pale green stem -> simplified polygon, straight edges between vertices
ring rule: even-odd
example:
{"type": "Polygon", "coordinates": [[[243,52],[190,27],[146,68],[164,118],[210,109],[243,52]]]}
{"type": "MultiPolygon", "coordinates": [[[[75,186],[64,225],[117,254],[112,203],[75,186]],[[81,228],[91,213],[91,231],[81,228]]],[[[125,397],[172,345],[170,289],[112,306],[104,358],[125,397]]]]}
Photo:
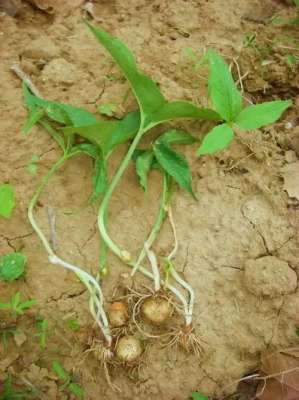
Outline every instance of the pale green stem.
{"type": "Polygon", "coordinates": [[[130,255],[125,251],[120,249],[110,237],[106,229],[105,222],[105,215],[108,210],[109,201],[114,191],[127,167],[136,148],[141,138],[145,131],[143,127],[143,121],[141,121],[141,125],[139,130],[132,143],[129,148],[128,152],[122,161],[117,171],[112,180],[106,193],[105,194],[100,206],[98,216],[98,225],[101,236],[112,252],[116,254],[119,258],[126,262],[130,260],[130,255]]]}
{"type": "Polygon", "coordinates": [[[64,153],[62,157],[52,166],[43,179],[41,184],[34,194],[29,204],[28,211],[28,216],[30,223],[42,242],[49,256],[49,261],[53,264],[62,266],[76,273],[79,278],[87,288],[91,296],[90,307],[90,311],[101,329],[109,346],[112,344],[112,340],[106,315],[103,306],[103,297],[101,289],[98,283],[93,276],[80,268],[63,260],[56,255],[52,249],[47,239],[35,220],[33,212],[36,204],[40,196],[51,178],[59,168],[63,165],[65,161],[78,153],[74,153],[70,154],[64,153]]]}
{"type": "MultiPolygon", "coordinates": [[[[167,203],[169,199],[169,194],[168,190],[167,177],[165,173],[163,173],[163,188],[162,195],[160,203],[159,211],[154,224],[146,242],[148,248],[151,248],[153,243],[156,239],[166,215],[166,211],[167,203]]],[[[143,261],[145,257],[146,253],[145,247],[143,247],[131,273],[131,276],[134,276],[140,265],[143,261]]]]}

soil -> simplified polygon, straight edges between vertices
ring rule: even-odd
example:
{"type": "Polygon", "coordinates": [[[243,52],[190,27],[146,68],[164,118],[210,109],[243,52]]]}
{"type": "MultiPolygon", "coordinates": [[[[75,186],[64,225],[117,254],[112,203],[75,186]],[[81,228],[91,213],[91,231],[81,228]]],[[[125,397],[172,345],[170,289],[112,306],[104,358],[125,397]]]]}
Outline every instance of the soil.
{"type": "MultiPolygon", "coordinates": [[[[288,63],[290,55],[298,57],[299,32],[295,25],[277,21],[287,21],[295,16],[295,8],[282,1],[210,0],[162,0],[98,1],[90,2],[93,21],[123,40],[137,56],[140,67],[157,81],[168,99],[185,99],[207,104],[205,72],[194,68],[193,62],[183,50],[190,47],[200,55],[209,47],[217,48],[231,63],[237,80],[239,66],[246,101],[260,102],[275,99],[292,99],[294,105],[279,122],[262,130],[239,134],[230,148],[213,156],[195,157],[195,146],[183,150],[191,164],[198,201],[194,201],[188,194],[178,189],[173,199],[173,212],[178,234],[179,250],[176,259],[176,267],[193,286],[196,296],[194,327],[203,344],[204,353],[201,359],[180,349],[163,348],[160,340],[142,338],[146,350],[138,375],[128,365],[111,367],[111,380],[121,391],[117,394],[107,383],[103,367],[91,352],[85,353],[94,332],[88,308],[88,296],[83,286],[71,273],[49,264],[45,252],[27,220],[26,211],[30,199],[39,181],[59,155],[59,149],[41,128],[35,127],[29,137],[20,133],[26,114],[22,98],[21,82],[9,68],[17,61],[47,99],[70,103],[96,112],[96,105],[107,102],[117,104],[119,116],[137,107],[120,72],[82,23],[82,16],[87,14],[85,2],[45,2],[44,11],[25,1],[14,2],[18,12],[0,13],[0,80],[1,84],[0,113],[1,150],[0,155],[0,181],[12,184],[16,189],[17,206],[11,219],[0,221],[0,255],[20,249],[28,256],[26,277],[13,284],[0,283],[1,302],[20,289],[24,297],[38,299],[38,305],[14,322],[2,313],[1,327],[17,326],[19,332],[9,339],[6,347],[1,345],[0,382],[10,373],[19,387],[30,384],[41,391],[38,399],[68,399],[68,393],[59,391],[59,383],[51,368],[51,361],[59,360],[85,390],[87,399],[187,400],[193,391],[198,391],[212,399],[229,398],[250,399],[244,394],[237,395],[239,379],[259,368],[261,354],[268,349],[278,349],[298,345],[299,303],[297,280],[299,269],[299,198],[291,195],[298,193],[299,173],[292,165],[299,165],[299,126],[298,119],[299,93],[298,64],[288,63]],[[49,324],[47,349],[40,349],[36,325],[37,317],[46,318],[49,324]],[[29,174],[26,166],[34,154],[40,157],[36,174],[29,174]],[[76,333],[67,326],[70,319],[78,320],[81,327],[76,333]],[[256,39],[251,47],[245,37],[253,34],[256,39]],[[284,179],[285,171],[292,171],[292,176],[284,179]]],[[[58,251],[63,257],[96,273],[99,242],[96,226],[96,207],[84,207],[91,188],[91,161],[82,156],[68,162],[57,174],[39,202],[37,216],[42,227],[49,233],[48,207],[55,211],[58,251]]],[[[142,246],[156,214],[161,185],[159,173],[153,172],[146,196],[139,187],[132,164],[114,194],[110,208],[110,232],[115,241],[135,255],[142,246]]],[[[106,300],[111,302],[119,285],[129,284],[128,271],[117,258],[109,255],[110,274],[103,284],[106,300]]],[[[166,223],[154,248],[160,256],[168,254],[173,244],[171,229],[166,223]]],[[[210,126],[200,122],[181,122],[175,125],[186,128],[200,139],[210,126]]],[[[117,168],[125,146],[115,153],[111,161],[111,171],[117,168]]],[[[145,282],[137,277],[135,287],[145,282]]]]}

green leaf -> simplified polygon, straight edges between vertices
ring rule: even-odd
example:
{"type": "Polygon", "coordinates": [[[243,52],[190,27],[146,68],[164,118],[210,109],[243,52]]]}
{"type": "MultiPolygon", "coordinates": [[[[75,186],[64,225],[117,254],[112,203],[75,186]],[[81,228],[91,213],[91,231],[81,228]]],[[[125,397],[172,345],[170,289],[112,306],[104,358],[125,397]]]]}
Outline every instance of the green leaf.
{"type": "Polygon", "coordinates": [[[23,314],[23,312],[35,305],[37,304],[37,300],[35,299],[30,299],[32,300],[28,300],[19,304],[16,310],[19,314],[23,314]]]}
{"type": "Polygon", "coordinates": [[[45,110],[40,108],[34,108],[30,113],[21,131],[24,135],[25,134],[29,133],[32,128],[36,123],[40,121],[45,114],[45,110]]]}
{"type": "Polygon", "coordinates": [[[215,120],[222,120],[219,114],[213,110],[205,108],[201,108],[190,102],[184,101],[172,101],[174,102],[169,102],[164,105],[150,117],[150,123],[156,126],[156,124],[174,119],[192,119],[215,120]]]}
{"type": "Polygon", "coordinates": [[[60,362],[56,361],[53,361],[52,366],[52,368],[54,372],[58,377],[60,379],[65,382],[70,380],[70,376],[63,367],[60,362]]]}
{"type": "Polygon", "coordinates": [[[200,393],[196,392],[193,392],[191,395],[192,399],[195,400],[209,400],[208,397],[205,396],[200,393]]]}
{"type": "Polygon", "coordinates": [[[284,111],[292,105],[291,101],[279,101],[275,101],[267,102],[256,105],[249,106],[241,111],[241,112],[236,118],[235,122],[239,127],[247,130],[252,129],[257,129],[263,126],[274,123],[276,121],[280,118],[284,111]]]}
{"type": "Polygon", "coordinates": [[[67,319],[67,324],[69,328],[70,329],[75,332],[79,331],[81,327],[79,321],[75,319],[69,319],[68,321],[67,319]]]}
{"type": "Polygon", "coordinates": [[[94,174],[92,178],[93,190],[93,192],[90,198],[89,202],[92,203],[94,202],[101,196],[106,192],[108,186],[107,167],[106,162],[102,154],[99,154],[98,157],[95,162],[94,169],[94,174]]]}
{"type": "Polygon", "coordinates": [[[136,171],[139,178],[139,181],[145,192],[146,190],[147,192],[147,180],[148,174],[151,168],[154,157],[153,151],[152,150],[148,150],[144,152],[136,159],[136,171]]]}
{"type": "Polygon", "coordinates": [[[158,140],[163,141],[163,142],[169,144],[167,145],[175,144],[179,144],[186,145],[196,143],[194,142],[199,141],[189,133],[183,130],[175,129],[170,129],[165,132],[161,135],[160,135],[158,140]]]}
{"type": "Polygon", "coordinates": [[[153,147],[155,156],[157,160],[161,166],[182,188],[187,190],[194,198],[195,196],[192,189],[192,179],[191,174],[188,163],[185,157],[171,149],[167,144],[162,141],[156,141],[153,147]]]}
{"type": "Polygon", "coordinates": [[[74,107],[70,105],[46,100],[32,94],[27,86],[24,83],[24,93],[25,103],[28,109],[32,112],[36,112],[41,109],[45,112],[48,117],[56,122],[66,125],[83,125],[92,124],[97,122],[97,118],[91,113],[85,110],[80,108],[74,107]]]}
{"type": "Polygon", "coordinates": [[[3,281],[11,282],[17,279],[23,275],[24,273],[26,261],[26,256],[21,253],[11,253],[0,257],[0,280],[5,280],[3,281]]]}
{"type": "Polygon", "coordinates": [[[222,124],[213,128],[204,138],[202,143],[197,152],[197,156],[198,155],[212,154],[225,148],[229,146],[234,136],[234,134],[232,130],[228,124],[222,124]]]}
{"type": "Polygon", "coordinates": [[[83,388],[77,384],[72,382],[67,387],[70,392],[75,395],[75,397],[79,398],[80,399],[84,399],[85,395],[85,392],[83,388]]]}
{"type": "Polygon", "coordinates": [[[123,43],[117,38],[111,36],[100,28],[95,27],[88,23],[86,23],[94,35],[110,54],[118,65],[129,82],[136,97],[142,112],[146,115],[148,115],[161,108],[166,101],[155,82],[149,77],[138,70],[135,59],[133,55],[124,43],[123,43]]]}
{"type": "Polygon", "coordinates": [[[0,216],[1,216],[5,218],[10,218],[12,214],[12,212],[15,206],[15,192],[14,187],[9,184],[4,184],[0,185],[0,216]]]}
{"type": "Polygon", "coordinates": [[[209,92],[214,108],[221,116],[225,120],[229,122],[234,120],[235,118],[240,112],[242,108],[242,97],[235,84],[228,66],[222,57],[213,50],[208,51],[208,56],[210,63],[210,68],[208,82],[209,92]]]}
{"type": "Polygon", "coordinates": [[[104,115],[106,115],[110,117],[113,116],[114,112],[116,112],[117,108],[117,106],[115,104],[111,103],[106,103],[102,104],[97,107],[100,113],[104,115]]]}
{"type": "Polygon", "coordinates": [[[98,146],[88,143],[81,143],[83,144],[79,144],[72,147],[69,154],[72,155],[78,154],[80,153],[84,153],[88,155],[94,159],[96,159],[98,158],[99,150],[98,146]]]}
{"type": "Polygon", "coordinates": [[[121,121],[99,121],[95,124],[82,126],[68,127],[61,129],[67,135],[77,134],[98,145],[102,149],[104,156],[118,145],[127,141],[135,136],[138,130],[140,123],[140,112],[133,112],[126,115],[121,121]]]}

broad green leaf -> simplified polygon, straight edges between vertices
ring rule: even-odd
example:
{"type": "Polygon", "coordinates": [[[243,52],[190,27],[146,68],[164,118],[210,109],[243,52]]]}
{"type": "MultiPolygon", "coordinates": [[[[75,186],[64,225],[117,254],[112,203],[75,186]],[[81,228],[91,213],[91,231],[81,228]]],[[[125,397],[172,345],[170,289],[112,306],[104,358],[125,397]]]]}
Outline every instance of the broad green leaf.
{"type": "Polygon", "coordinates": [[[103,104],[102,104],[97,107],[100,113],[104,115],[106,115],[110,117],[113,116],[114,112],[117,110],[117,106],[115,104],[111,103],[105,103],[103,104]]]}
{"type": "Polygon", "coordinates": [[[222,120],[219,114],[213,110],[205,108],[201,108],[190,102],[184,101],[173,101],[167,103],[158,109],[154,114],[150,116],[150,123],[154,125],[163,122],[175,119],[192,119],[215,120],[222,120]]]}
{"type": "Polygon", "coordinates": [[[70,380],[70,376],[63,367],[60,362],[57,361],[53,361],[52,366],[52,368],[54,372],[58,377],[60,379],[64,381],[68,381],[70,380]]]}
{"type": "Polygon", "coordinates": [[[80,399],[84,399],[85,395],[85,392],[83,388],[77,384],[73,382],[71,382],[67,387],[68,389],[75,397],[80,399]]]}
{"type": "Polygon", "coordinates": [[[74,107],[70,105],[46,100],[32,94],[27,86],[24,83],[24,93],[25,103],[27,107],[31,112],[41,109],[45,112],[48,117],[56,122],[66,125],[85,125],[95,123],[97,122],[97,118],[91,113],[85,110],[80,108],[74,107]]]}
{"type": "Polygon", "coordinates": [[[96,124],[81,126],[68,127],[61,129],[66,135],[77,134],[94,143],[101,147],[104,154],[105,155],[118,145],[127,141],[135,136],[138,130],[140,123],[140,112],[133,112],[126,115],[121,121],[98,121],[96,124]]]}
{"type": "Polygon", "coordinates": [[[102,154],[98,154],[98,156],[95,162],[94,169],[94,174],[92,178],[93,192],[90,198],[89,202],[92,203],[94,202],[101,196],[106,192],[108,186],[107,167],[106,162],[102,154]]]}
{"type": "Polygon", "coordinates": [[[292,105],[291,101],[279,101],[275,101],[267,102],[256,105],[249,106],[241,111],[234,122],[241,128],[246,129],[257,129],[263,126],[274,123],[276,121],[280,118],[284,111],[292,105]]]}
{"type": "Polygon", "coordinates": [[[232,130],[228,124],[221,124],[212,129],[204,138],[202,143],[197,152],[197,156],[198,155],[212,154],[225,148],[229,146],[234,136],[234,134],[232,130]]]}
{"type": "Polygon", "coordinates": [[[223,119],[229,122],[234,120],[235,118],[240,112],[242,108],[242,97],[235,84],[228,66],[222,57],[211,49],[208,54],[210,64],[210,68],[208,80],[209,93],[215,110],[220,114],[223,119]]]}
{"type": "Polygon", "coordinates": [[[145,115],[148,115],[161,108],[166,101],[155,82],[149,77],[138,70],[135,59],[133,55],[124,43],[121,42],[118,38],[110,36],[110,35],[101,29],[93,26],[87,23],[87,24],[91,31],[99,41],[111,55],[122,71],[129,82],[136,97],[139,104],[140,108],[145,115]]]}
{"type": "Polygon", "coordinates": [[[14,252],[16,253],[11,253],[0,257],[0,280],[5,280],[3,281],[11,282],[17,279],[23,275],[24,273],[26,261],[26,256],[21,253],[20,253],[14,252]]]}
{"type": "Polygon", "coordinates": [[[137,158],[136,163],[136,171],[139,178],[139,181],[145,192],[146,190],[147,192],[147,178],[151,168],[153,162],[154,156],[154,155],[152,150],[147,150],[137,158]]]}
{"type": "Polygon", "coordinates": [[[172,149],[167,144],[162,141],[156,141],[153,147],[155,156],[158,162],[165,171],[184,189],[185,189],[195,197],[192,188],[192,178],[188,163],[184,156],[176,152],[172,149]]]}
{"type": "Polygon", "coordinates": [[[175,129],[170,129],[165,132],[161,135],[160,135],[158,140],[163,141],[163,142],[169,144],[167,145],[176,144],[181,144],[186,145],[196,143],[194,142],[199,141],[189,133],[183,130],[175,129]]]}
{"type": "Polygon", "coordinates": [[[209,400],[208,397],[205,396],[200,393],[196,392],[193,392],[191,395],[192,399],[195,400],[209,400]]]}
{"type": "Polygon", "coordinates": [[[4,217],[5,218],[10,218],[12,214],[12,212],[15,206],[15,191],[13,186],[9,184],[4,184],[0,185],[0,216],[4,217]]]}

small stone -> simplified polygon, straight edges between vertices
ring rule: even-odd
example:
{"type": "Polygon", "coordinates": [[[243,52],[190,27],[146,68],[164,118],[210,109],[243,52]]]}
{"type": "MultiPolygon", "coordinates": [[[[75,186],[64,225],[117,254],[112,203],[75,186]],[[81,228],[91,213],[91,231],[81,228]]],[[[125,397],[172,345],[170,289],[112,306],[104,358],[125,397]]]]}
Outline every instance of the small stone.
{"type": "Polygon", "coordinates": [[[49,37],[44,37],[44,36],[36,39],[30,42],[30,43],[24,50],[22,54],[25,57],[36,60],[41,60],[48,61],[55,58],[59,56],[59,50],[55,44],[49,37]]]}
{"type": "Polygon", "coordinates": [[[58,58],[49,62],[44,68],[42,73],[42,77],[43,81],[49,81],[62,84],[70,85],[74,84],[78,79],[79,81],[80,75],[76,67],[62,58],[58,58]]]}
{"type": "Polygon", "coordinates": [[[289,266],[287,262],[281,260],[273,256],[267,256],[254,260],[248,260],[245,262],[244,279],[245,285],[249,291],[257,296],[265,296],[273,298],[294,292],[297,286],[297,275],[289,266]]]}
{"type": "Polygon", "coordinates": [[[25,332],[19,331],[18,331],[14,333],[14,340],[17,346],[20,347],[26,342],[27,338],[27,336],[23,333],[25,332]]]}
{"type": "Polygon", "coordinates": [[[289,163],[295,162],[297,161],[297,157],[295,151],[291,150],[287,151],[286,150],[285,156],[286,162],[289,163]]]}

